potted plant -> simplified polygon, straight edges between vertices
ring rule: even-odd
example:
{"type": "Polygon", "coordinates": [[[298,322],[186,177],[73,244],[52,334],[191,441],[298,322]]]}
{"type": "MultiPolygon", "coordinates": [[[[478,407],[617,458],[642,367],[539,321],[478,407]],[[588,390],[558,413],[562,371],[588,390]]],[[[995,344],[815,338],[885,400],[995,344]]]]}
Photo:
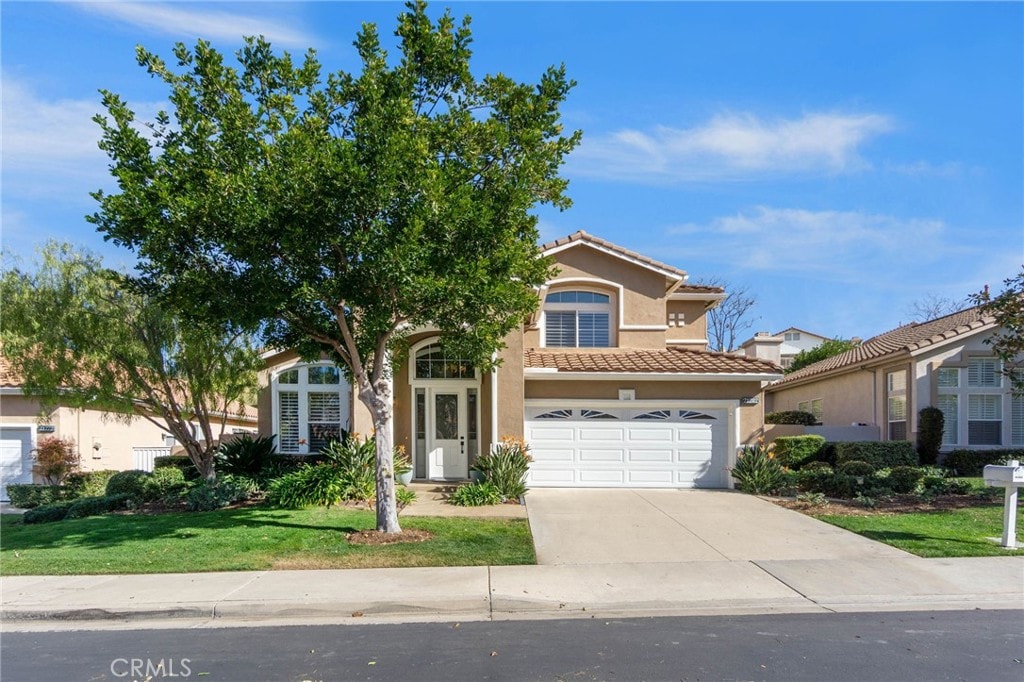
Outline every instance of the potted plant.
{"type": "Polygon", "coordinates": [[[395,450],[394,457],[394,469],[396,481],[405,487],[411,483],[413,475],[411,463],[403,448],[400,444],[395,450]]]}

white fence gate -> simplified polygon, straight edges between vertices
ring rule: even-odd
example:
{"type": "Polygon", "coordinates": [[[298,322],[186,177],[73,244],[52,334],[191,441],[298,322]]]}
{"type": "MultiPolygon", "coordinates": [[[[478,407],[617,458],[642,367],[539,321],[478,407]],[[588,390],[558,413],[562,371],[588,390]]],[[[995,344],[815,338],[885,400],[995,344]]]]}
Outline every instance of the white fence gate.
{"type": "Polygon", "coordinates": [[[149,472],[153,471],[156,457],[169,456],[171,453],[171,447],[132,447],[133,461],[133,468],[137,470],[141,470],[149,472]]]}

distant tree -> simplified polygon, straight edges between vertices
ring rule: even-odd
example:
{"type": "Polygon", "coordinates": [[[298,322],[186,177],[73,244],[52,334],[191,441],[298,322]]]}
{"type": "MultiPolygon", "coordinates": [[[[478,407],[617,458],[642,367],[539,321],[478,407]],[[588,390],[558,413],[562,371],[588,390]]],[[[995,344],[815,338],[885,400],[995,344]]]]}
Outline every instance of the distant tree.
{"type": "Polygon", "coordinates": [[[860,343],[850,340],[832,339],[826,341],[811,349],[801,351],[794,356],[789,366],[785,369],[785,373],[791,373],[825,359],[839,354],[856,347],[860,343]]]}
{"type": "Polygon", "coordinates": [[[120,274],[103,268],[98,257],[52,242],[41,250],[41,261],[33,270],[7,269],[0,279],[0,297],[3,307],[0,329],[3,353],[23,378],[24,392],[38,397],[45,407],[59,405],[102,410],[112,418],[127,422],[142,418],[175,435],[202,476],[213,480],[215,445],[223,434],[229,414],[241,411],[255,388],[259,356],[236,329],[178,317],[146,296],[130,290],[120,274]],[[198,425],[199,435],[193,434],[192,423],[198,425]]]}
{"type": "Polygon", "coordinates": [[[751,316],[752,310],[756,303],[756,299],[746,286],[731,287],[724,279],[714,277],[696,282],[702,286],[720,287],[725,290],[727,295],[718,305],[707,312],[707,331],[710,351],[731,352],[736,350],[738,341],[746,330],[752,327],[757,318],[751,316]]]}
{"type": "Polygon", "coordinates": [[[549,67],[536,84],[520,83],[500,74],[475,78],[471,72],[469,19],[458,25],[447,11],[434,24],[418,1],[398,17],[396,58],[384,51],[375,25],[365,23],[355,42],[362,73],[335,72],[325,77],[313,50],[300,63],[274,53],[265,40],[248,38],[233,67],[206,42],[175,48],[176,69],[140,47],[138,62],[168,87],[175,115],[160,113],[149,135],[136,131],[133,112],[113,93],[103,95],[109,117],[97,117],[120,193],[95,195],[101,208],[91,219],[107,238],[140,254],[143,283],[194,318],[235,321],[261,331],[267,346],[295,349],[304,358],[330,357],[346,373],[372,417],[375,434],[377,531],[399,533],[394,481],[392,360],[407,351],[407,336],[429,326],[439,330],[442,345],[486,371],[504,340],[538,305],[536,289],[551,276],[551,260],[539,256],[536,204],[568,208],[567,181],[558,175],[564,157],[578,144],[580,133],[564,134],[558,110],[573,85],[562,67],[549,67]]]}
{"type": "Polygon", "coordinates": [[[975,304],[981,305],[985,314],[993,316],[1002,329],[985,341],[1003,362],[1003,372],[1010,380],[1015,394],[1024,396],[1024,327],[1024,267],[1018,274],[1004,280],[1005,290],[993,298],[987,286],[984,290],[970,297],[975,304]]]}
{"type": "Polygon", "coordinates": [[[934,293],[929,293],[919,299],[914,301],[907,307],[906,312],[912,322],[923,322],[952,314],[966,307],[967,303],[963,300],[959,301],[934,293]]]}

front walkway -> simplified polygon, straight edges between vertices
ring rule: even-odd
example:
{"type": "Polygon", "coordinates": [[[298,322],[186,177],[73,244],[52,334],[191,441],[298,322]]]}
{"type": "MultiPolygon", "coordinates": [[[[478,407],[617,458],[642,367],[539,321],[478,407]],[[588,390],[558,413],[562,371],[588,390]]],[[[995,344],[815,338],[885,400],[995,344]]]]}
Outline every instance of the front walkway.
{"type": "Polygon", "coordinates": [[[907,558],[909,554],[752,496],[733,491],[713,490],[607,489],[531,489],[525,498],[539,564],[603,564],[714,561],[807,560],[907,558]]]}

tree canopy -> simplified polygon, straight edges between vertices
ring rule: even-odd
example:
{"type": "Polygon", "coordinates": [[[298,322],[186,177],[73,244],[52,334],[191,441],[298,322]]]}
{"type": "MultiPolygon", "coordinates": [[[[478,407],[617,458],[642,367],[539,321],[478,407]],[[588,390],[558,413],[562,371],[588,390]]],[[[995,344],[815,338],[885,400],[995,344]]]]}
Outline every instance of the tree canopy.
{"type": "Polygon", "coordinates": [[[993,316],[1001,329],[987,341],[992,347],[994,352],[1003,362],[1003,372],[1010,379],[1014,392],[1024,396],[1024,330],[1024,268],[1016,275],[1004,280],[1004,291],[993,297],[987,288],[971,297],[974,302],[981,305],[984,312],[993,316]]]}
{"type": "Polygon", "coordinates": [[[856,347],[860,343],[851,340],[831,339],[823,342],[816,347],[798,352],[793,358],[789,366],[785,369],[785,373],[791,373],[825,359],[839,354],[856,347]]]}
{"type": "Polygon", "coordinates": [[[568,208],[567,182],[557,174],[565,156],[578,144],[580,133],[564,134],[558,111],[573,85],[562,67],[549,67],[535,84],[520,83],[500,73],[477,78],[471,73],[469,18],[457,23],[448,11],[433,23],[423,2],[408,3],[397,24],[398,55],[392,59],[373,24],[365,24],[354,43],[362,64],[360,73],[335,72],[326,75],[312,49],[298,62],[286,53],[277,55],[263,38],[247,38],[234,67],[206,42],[174,48],[175,66],[139,47],[138,62],[169,88],[173,112],[160,114],[149,132],[138,131],[131,108],[114,93],[102,93],[107,116],[97,116],[119,191],[95,194],[101,208],[90,218],[107,238],[138,253],[141,285],[191,315],[259,329],[268,345],[297,349],[305,359],[325,353],[345,369],[374,418],[378,449],[378,530],[397,531],[392,471],[390,358],[403,352],[407,334],[429,325],[441,331],[442,343],[486,370],[496,349],[538,304],[535,289],[551,275],[551,263],[537,252],[537,218],[529,211],[539,203],[568,208]]]}
{"type": "Polygon", "coordinates": [[[3,353],[22,376],[24,391],[39,398],[45,408],[59,405],[102,410],[112,418],[127,421],[143,418],[170,432],[182,444],[197,469],[208,478],[214,478],[213,456],[229,415],[243,412],[245,404],[252,401],[259,358],[243,334],[230,325],[184,319],[153,299],[133,291],[119,273],[104,268],[97,257],[51,241],[40,251],[40,261],[34,269],[9,268],[0,279],[0,297],[4,305],[0,325],[3,353]]]}

